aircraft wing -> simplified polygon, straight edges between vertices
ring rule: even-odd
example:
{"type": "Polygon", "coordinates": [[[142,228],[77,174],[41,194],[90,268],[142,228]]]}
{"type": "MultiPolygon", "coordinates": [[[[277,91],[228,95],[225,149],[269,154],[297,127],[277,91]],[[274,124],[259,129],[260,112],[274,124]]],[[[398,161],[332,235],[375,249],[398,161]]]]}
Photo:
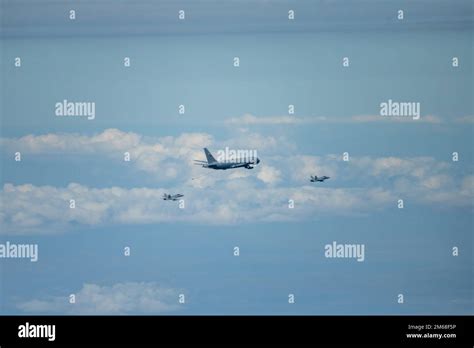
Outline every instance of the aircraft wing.
{"type": "Polygon", "coordinates": [[[204,165],[207,165],[208,163],[207,161],[195,160],[194,161],[195,163],[193,164],[202,166],[204,165]]]}

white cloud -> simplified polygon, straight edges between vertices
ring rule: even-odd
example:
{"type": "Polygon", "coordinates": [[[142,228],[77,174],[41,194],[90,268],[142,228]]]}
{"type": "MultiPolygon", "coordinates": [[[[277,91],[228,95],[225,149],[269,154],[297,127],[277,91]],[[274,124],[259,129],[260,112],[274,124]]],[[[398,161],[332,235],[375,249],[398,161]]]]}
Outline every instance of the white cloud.
{"type": "Polygon", "coordinates": [[[163,288],[155,283],[135,282],[128,282],[126,283],[118,283],[111,286],[102,286],[94,284],[84,284],[80,290],[75,292],[76,300],[74,304],[69,303],[69,295],[52,297],[45,299],[34,299],[19,304],[18,308],[24,312],[33,314],[38,313],[58,313],[88,315],[148,314],[156,314],[178,310],[178,291],[173,289],[163,288]]]}
{"type": "Polygon", "coordinates": [[[427,188],[427,189],[434,190],[441,188],[441,187],[444,183],[448,183],[452,182],[450,176],[446,175],[432,175],[434,176],[429,176],[422,182],[423,186],[427,188]]]}
{"type": "Polygon", "coordinates": [[[424,123],[437,124],[442,123],[442,119],[437,116],[433,115],[421,115],[419,119],[415,120],[411,117],[386,117],[378,115],[357,115],[345,120],[347,121],[345,122],[363,123],[380,122],[411,123],[415,124],[420,123],[424,123]]]}
{"type": "Polygon", "coordinates": [[[357,122],[357,120],[352,118],[333,116],[329,117],[325,116],[308,116],[290,115],[268,116],[257,116],[249,114],[245,114],[238,117],[233,117],[226,120],[225,123],[231,126],[242,126],[265,125],[303,125],[307,124],[330,123],[346,123],[357,122]]]}
{"type": "Polygon", "coordinates": [[[362,157],[350,162],[352,166],[357,167],[360,171],[376,177],[381,177],[388,178],[396,176],[409,176],[420,179],[426,178],[430,174],[449,172],[450,166],[447,162],[436,161],[433,157],[415,157],[405,158],[395,157],[382,157],[378,158],[362,157]]]}
{"type": "Polygon", "coordinates": [[[89,136],[70,133],[63,134],[30,135],[19,138],[3,138],[0,143],[7,151],[34,154],[88,154],[100,156],[106,156],[110,159],[123,161],[124,153],[129,151],[131,158],[131,163],[141,170],[158,175],[164,174],[166,178],[175,178],[181,173],[193,170],[192,160],[201,156],[202,148],[208,146],[214,142],[210,135],[202,133],[184,133],[177,137],[170,136],[158,138],[145,137],[132,132],[124,132],[117,129],[106,129],[101,133],[89,136]]]}
{"type": "Polygon", "coordinates": [[[260,168],[259,173],[258,171],[257,177],[265,183],[268,184],[275,184],[281,180],[281,172],[277,169],[271,166],[263,164],[260,168]]]}
{"type": "Polygon", "coordinates": [[[224,143],[216,143],[209,134],[191,133],[173,137],[149,138],[137,134],[111,129],[88,137],[71,134],[35,136],[3,140],[2,144],[11,149],[36,153],[84,152],[122,159],[122,151],[131,151],[133,161],[141,169],[163,178],[176,178],[170,188],[123,187],[94,188],[75,183],[63,187],[5,184],[0,193],[0,233],[18,234],[25,233],[51,233],[63,231],[75,225],[146,224],[173,222],[209,224],[227,224],[236,222],[310,220],[333,213],[337,215],[366,213],[389,206],[392,200],[402,196],[420,204],[445,203],[445,206],[472,206],[473,192],[473,177],[463,177],[456,173],[452,163],[439,161],[431,157],[352,157],[349,162],[342,161],[341,155],[312,156],[303,154],[289,155],[279,153],[291,145],[283,138],[263,137],[256,133],[244,132],[224,144],[239,149],[265,149],[258,154],[262,162],[253,170],[239,169],[228,171],[214,171],[194,166],[192,160],[204,157],[201,147],[212,145],[212,149],[221,149],[224,143]],[[184,193],[185,209],[179,209],[176,202],[162,201],[162,193],[184,193]],[[326,175],[332,178],[324,183],[309,184],[309,175],[326,175]],[[296,197],[296,209],[288,210],[288,199],[296,197]],[[69,209],[69,199],[76,200],[76,209],[69,209]]]}
{"type": "Polygon", "coordinates": [[[474,115],[468,115],[466,116],[460,117],[456,119],[456,122],[459,123],[466,123],[470,124],[474,123],[474,115]]]}
{"type": "MultiPolygon", "coordinates": [[[[141,188],[126,189],[117,187],[98,189],[75,184],[62,188],[48,186],[16,185],[6,184],[1,193],[1,202],[10,202],[2,207],[2,232],[7,234],[52,233],[65,231],[74,225],[151,224],[162,222],[174,222],[208,224],[250,223],[257,221],[271,221],[271,216],[287,221],[307,219],[312,219],[323,214],[348,214],[352,211],[368,211],[379,203],[378,198],[370,195],[370,190],[343,188],[333,189],[314,186],[292,187],[275,187],[271,185],[259,189],[252,180],[240,178],[206,190],[195,189],[190,187],[180,191],[176,190],[166,191],[171,193],[180,192],[184,194],[185,209],[179,209],[178,202],[162,201],[163,189],[141,188]],[[296,199],[299,209],[288,209],[288,202],[290,198],[296,199]],[[76,209],[69,209],[69,199],[75,199],[76,209]]],[[[271,171],[264,176],[268,183],[272,183],[277,177],[277,173],[271,171]]]]}
{"type": "Polygon", "coordinates": [[[77,154],[86,154],[98,156],[105,156],[109,159],[123,162],[124,152],[130,152],[131,166],[152,174],[156,180],[167,179],[180,179],[185,181],[197,176],[202,169],[194,164],[193,159],[205,159],[203,148],[208,147],[214,154],[219,150],[228,147],[235,149],[245,149],[267,154],[281,150],[295,149],[293,145],[281,137],[279,138],[248,132],[240,132],[233,138],[219,142],[215,141],[211,135],[203,133],[185,133],[175,137],[169,136],[156,138],[143,136],[132,132],[124,132],[117,129],[107,129],[100,133],[88,136],[71,133],[63,134],[29,135],[19,138],[1,138],[0,146],[10,153],[17,152],[29,154],[46,154],[50,155],[77,154]]]}
{"type": "MultiPolygon", "coordinates": [[[[438,124],[444,122],[440,117],[433,115],[422,115],[417,121],[410,117],[385,117],[378,115],[358,115],[349,117],[333,116],[314,116],[306,117],[295,115],[269,116],[255,116],[250,114],[246,114],[239,117],[234,117],[226,120],[226,124],[233,126],[271,125],[296,125],[334,123],[363,123],[382,122],[423,123],[438,124]]],[[[459,120],[461,122],[471,122],[471,118],[467,117],[459,120]]]]}
{"type": "Polygon", "coordinates": [[[290,124],[298,124],[309,123],[309,120],[294,116],[277,116],[259,117],[249,114],[245,114],[245,115],[228,119],[226,122],[231,125],[238,125],[242,126],[253,125],[276,125],[283,124],[281,125],[290,124]]]}
{"type": "Polygon", "coordinates": [[[474,175],[469,175],[464,178],[462,182],[460,194],[472,197],[474,196],[474,175]]]}
{"type": "Polygon", "coordinates": [[[192,181],[178,188],[165,189],[161,188],[92,188],[75,183],[62,187],[5,184],[0,194],[2,205],[0,217],[1,231],[8,234],[49,233],[66,231],[75,225],[152,224],[163,222],[174,222],[223,225],[234,223],[248,223],[268,221],[294,221],[310,220],[327,215],[367,214],[391,206],[400,196],[416,204],[442,204],[447,207],[473,207],[474,187],[474,176],[452,178],[450,166],[425,157],[404,159],[392,157],[372,159],[368,157],[352,158],[348,164],[328,156],[315,158],[305,157],[303,163],[310,163],[300,167],[289,164],[283,172],[280,168],[269,165],[262,166],[259,172],[243,170],[241,176],[231,172],[232,180],[223,172],[201,178],[202,182],[192,181]],[[184,193],[185,209],[180,209],[177,202],[163,201],[161,196],[165,193],[184,193]],[[309,174],[330,174],[331,179],[323,184],[309,184],[309,174]],[[288,199],[295,199],[296,209],[288,209],[288,199]],[[69,199],[76,200],[76,209],[69,209],[69,199]]]}
{"type": "Polygon", "coordinates": [[[143,139],[140,135],[130,132],[124,132],[117,129],[107,129],[101,133],[91,136],[86,136],[72,133],[60,134],[29,135],[19,138],[3,138],[0,143],[3,147],[17,151],[31,153],[72,153],[76,152],[83,153],[103,152],[124,151],[139,146],[143,139]]]}

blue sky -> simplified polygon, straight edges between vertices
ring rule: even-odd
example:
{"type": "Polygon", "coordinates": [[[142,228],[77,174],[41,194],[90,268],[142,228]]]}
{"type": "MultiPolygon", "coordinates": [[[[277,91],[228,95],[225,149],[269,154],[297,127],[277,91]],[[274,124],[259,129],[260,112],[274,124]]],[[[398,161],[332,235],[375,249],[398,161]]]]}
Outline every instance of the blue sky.
{"type": "Polygon", "coordinates": [[[326,1],[226,2],[163,2],[77,3],[77,21],[66,20],[69,7],[55,1],[29,2],[2,1],[1,53],[1,243],[39,243],[39,261],[1,259],[0,313],[15,314],[472,314],[473,150],[473,11],[471,2],[326,1]],[[222,148],[256,149],[262,162],[256,169],[214,172],[193,165],[192,159],[204,159],[203,146],[214,152],[222,148]],[[96,119],[55,117],[55,104],[63,100],[96,102],[96,119]],[[380,117],[380,103],[390,100],[421,103],[421,119],[380,117]],[[324,246],[332,242],[365,244],[365,261],[324,258],[324,246]],[[164,192],[185,194],[185,210],[160,198],[164,192]],[[331,180],[313,185],[307,179],[312,175],[331,175],[331,180]],[[180,8],[187,9],[184,24],[175,19],[180,8]],[[289,24],[286,12],[294,7],[297,19],[289,24]],[[395,20],[399,8],[405,9],[405,20],[395,20]],[[69,304],[67,295],[77,294],[77,304],[69,304]],[[131,57],[131,67],[123,67],[123,57],[131,57]],[[131,246],[131,257],[123,256],[123,247],[131,246]],[[178,304],[178,294],[186,294],[186,304],[178,304]],[[77,209],[69,210],[70,198],[76,199],[77,209]],[[123,152],[130,152],[132,161],[123,162],[123,152]],[[21,57],[22,68],[14,67],[14,58],[21,57]],[[349,57],[350,67],[342,67],[342,57],[349,57]],[[22,162],[13,161],[17,150],[22,153],[22,162]],[[240,68],[233,67],[233,57],[240,57],[240,68]],[[288,104],[295,105],[295,115],[288,115],[288,104]],[[342,152],[349,152],[350,162],[342,161],[342,152]],[[399,293],[404,294],[405,304],[396,303],[399,293]],[[178,114],[178,105],[185,104],[185,115],[178,114]],[[289,293],[295,294],[296,303],[288,304],[289,293]],[[452,57],[459,58],[459,67],[452,67],[452,57]],[[459,161],[452,162],[452,152],[459,152],[459,161]],[[295,200],[295,209],[288,209],[288,199],[295,200]],[[233,247],[240,247],[240,257],[233,256],[233,247]],[[404,209],[397,209],[398,199],[404,199],[404,209]],[[452,247],[459,247],[459,256],[452,256],[452,247]]]}

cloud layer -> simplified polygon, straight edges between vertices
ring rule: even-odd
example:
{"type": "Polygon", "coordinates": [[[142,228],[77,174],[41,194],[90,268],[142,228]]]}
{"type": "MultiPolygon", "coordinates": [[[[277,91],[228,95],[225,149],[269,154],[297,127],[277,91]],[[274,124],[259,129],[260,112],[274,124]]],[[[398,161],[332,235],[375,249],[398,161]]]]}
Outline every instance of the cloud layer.
{"type": "Polygon", "coordinates": [[[37,155],[41,154],[71,156],[82,154],[100,156],[104,157],[109,160],[124,161],[125,153],[130,154],[130,163],[137,169],[151,174],[159,181],[175,179],[185,180],[184,173],[192,173],[194,177],[201,173],[200,168],[194,165],[193,159],[205,160],[203,148],[208,146],[214,154],[220,149],[226,148],[255,150],[259,152],[270,153],[280,148],[292,148],[291,144],[287,143],[284,138],[276,138],[272,136],[264,136],[250,132],[245,132],[236,137],[225,142],[216,142],[211,135],[203,133],[184,133],[175,137],[170,136],[162,137],[147,137],[131,132],[126,132],[116,129],[107,129],[100,133],[88,136],[72,133],[59,134],[29,135],[18,138],[1,138],[0,143],[1,147],[11,156],[15,153],[37,155]]]}
{"type": "MultiPolygon", "coordinates": [[[[91,188],[77,184],[71,184],[64,188],[48,186],[18,185],[5,184],[1,194],[2,201],[10,203],[3,206],[1,217],[2,230],[6,233],[55,233],[77,224],[90,225],[131,224],[149,224],[167,222],[188,222],[206,224],[250,223],[274,221],[289,221],[305,219],[313,219],[324,214],[349,214],[357,212],[366,212],[390,200],[390,192],[383,193],[380,189],[334,189],[314,187],[305,185],[298,188],[256,187],[244,179],[236,179],[225,183],[221,189],[203,192],[190,187],[180,192],[184,193],[184,209],[179,208],[179,202],[166,201],[162,200],[164,189],[142,188],[127,189],[116,187],[101,189],[91,188]],[[290,199],[295,202],[295,209],[290,209],[288,205],[290,199]],[[75,200],[75,209],[70,208],[70,199],[75,200]]],[[[275,173],[269,173],[270,178],[275,173]]]]}
{"type": "MultiPolygon", "coordinates": [[[[422,115],[417,121],[410,117],[386,117],[378,115],[358,115],[350,117],[337,117],[315,116],[310,117],[293,115],[271,116],[256,116],[249,114],[245,114],[245,115],[228,119],[226,123],[233,126],[237,125],[242,126],[269,125],[293,125],[343,123],[341,124],[352,123],[410,123],[417,124],[421,123],[430,124],[439,124],[447,121],[435,115],[422,115]]],[[[455,118],[454,122],[460,123],[472,123],[472,117],[470,116],[455,118]]]]}
{"type": "Polygon", "coordinates": [[[453,163],[438,161],[431,157],[352,157],[346,163],[340,154],[317,156],[298,154],[290,156],[280,154],[284,138],[265,137],[255,133],[246,133],[224,143],[217,142],[207,133],[191,133],[173,137],[151,138],[115,129],[107,129],[101,133],[90,136],[71,134],[50,134],[1,140],[7,151],[21,151],[33,154],[43,153],[72,156],[77,153],[104,157],[111,161],[123,161],[123,152],[129,151],[132,158],[131,165],[157,178],[158,187],[114,187],[96,188],[74,182],[64,187],[42,185],[5,183],[0,193],[0,221],[2,233],[13,234],[62,232],[76,225],[151,224],[169,222],[219,224],[314,220],[327,215],[369,215],[381,209],[396,208],[397,199],[403,198],[412,207],[416,205],[440,205],[450,208],[466,207],[472,209],[474,193],[474,176],[461,174],[453,163]],[[217,147],[221,145],[263,149],[262,162],[253,170],[241,169],[222,171],[213,171],[193,165],[192,158],[203,158],[201,146],[217,147]],[[163,193],[184,193],[184,208],[180,208],[178,202],[162,201],[163,193]],[[324,183],[309,183],[309,175],[327,175],[332,178],[324,183]],[[75,200],[75,208],[70,209],[70,200],[75,200]],[[294,208],[289,208],[289,200],[294,201],[294,208]],[[174,180],[163,181],[163,177],[174,180]]]}
{"type": "Polygon", "coordinates": [[[83,284],[83,287],[75,293],[75,303],[69,303],[69,294],[62,296],[55,296],[44,299],[35,299],[23,302],[18,304],[18,308],[27,313],[52,313],[88,315],[109,315],[132,314],[157,314],[179,310],[178,298],[179,294],[177,290],[162,287],[155,283],[135,282],[127,282],[125,283],[118,283],[111,286],[102,286],[94,284],[83,284]]]}

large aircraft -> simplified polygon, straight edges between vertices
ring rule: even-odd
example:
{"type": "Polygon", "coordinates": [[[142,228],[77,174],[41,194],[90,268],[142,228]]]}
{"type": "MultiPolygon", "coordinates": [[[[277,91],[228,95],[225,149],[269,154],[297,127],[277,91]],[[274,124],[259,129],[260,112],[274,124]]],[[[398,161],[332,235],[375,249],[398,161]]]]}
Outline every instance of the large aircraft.
{"type": "Polygon", "coordinates": [[[238,158],[230,160],[221,161],[217,161],[209,151],[206,147],[204,150],[207,160],[208,161],[194,160],[196,165],[200,165],[205,168],[208,168],[218,170],[225,170],[229,169],[240,168],[253,169],[255,165],[259,164],[261,160],[257,157],[243,158],[238,158]]]}
{"type": "Polygon", "coordinates": [[[185,196],[181,194],[177,194],[173,195],[167,194],[165,193],[163,196],[163,200],[169,200],[176,201],[180,198],[185,196]]]}
{"type": "Polygon", "coordinates": [[[325,180],[331,178],[327,176],[317,177],[319,176],[311,176],[311,177],[310,181],[313,182],[324,182],[325,180]]]}

